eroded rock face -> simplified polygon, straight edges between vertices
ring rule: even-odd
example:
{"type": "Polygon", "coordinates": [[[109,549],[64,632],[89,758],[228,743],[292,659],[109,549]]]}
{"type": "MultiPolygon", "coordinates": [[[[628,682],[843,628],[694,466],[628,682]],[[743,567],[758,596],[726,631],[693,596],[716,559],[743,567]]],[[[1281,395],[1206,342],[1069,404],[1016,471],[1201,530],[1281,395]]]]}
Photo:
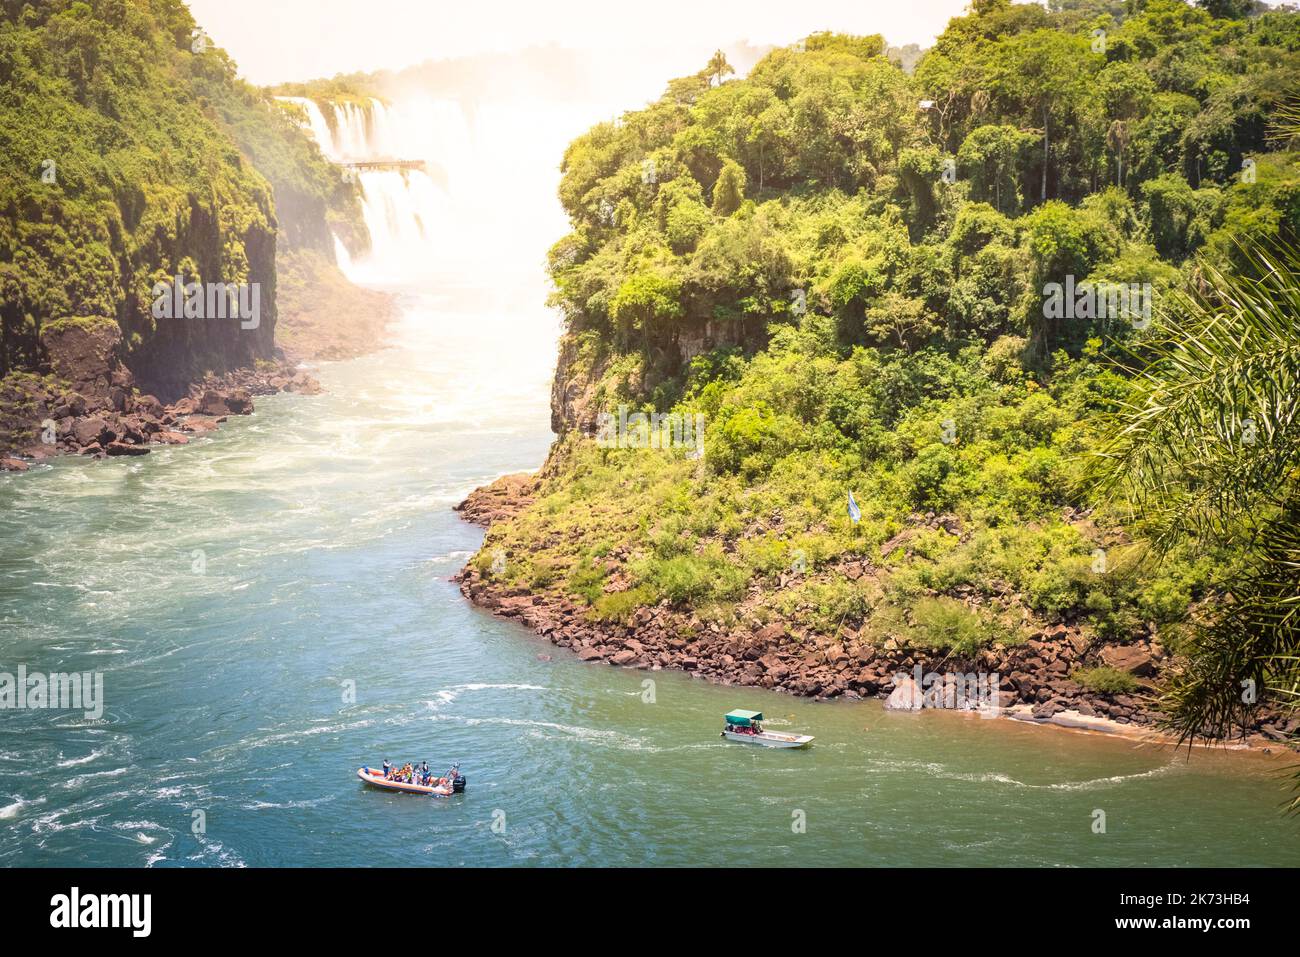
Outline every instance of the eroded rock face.
{"type": "Polygon", "coordinates": [[[114,319],[100,317],[62,319],[46,325],[41,331],[40,340],[54,375],[70,384],[78,395],[88,404],[101,408],[119,408],[134,384],[133,376],[120,361],[119,352],[122,340],[121,331],[114,319]]]}
{"type": "Polygon", "coordinates": [[[551,407],[551,428],[558,436],[574,429],[590,434],[595,433],[598,413],[594,403],[597,376],[589,369],[585,375],[578,370],[579,349],[577,339],[567,333],[561,339],[555,375],[552,382],[551,407]]]}
{"type": "MultiPolygon", "coordinates": [[[[625,384],[631,393],[649,397],[659,383],[678,374],[699,354],[718,348],[739,347],[749,355],[766,344],[766,331],[747,326],[744,322],[732,320],[695,319],[685,322],[677,334],[663,334],[644,344],[641,351],[642,360],[625,384]]],[[[600,413],[616,414],[616,408],[603,407],[596,401],[602,376],[607,372],[612,355],[596,362],[582,346],[580,339],[571,332],[561,338],[551,393],[551,428],[560,437],[574,430],[590,436],[596,432],[600,413]]]]}
{"type": "Polygon", "coordinates": [[[536,477],[527,473],[517,473],[501,477],[489,485],[476,489],[463,501],[454,507],[464,519],[486,528],[495,522],[508,519],[521,511],[532,502],[536,487],[536,477]]]}

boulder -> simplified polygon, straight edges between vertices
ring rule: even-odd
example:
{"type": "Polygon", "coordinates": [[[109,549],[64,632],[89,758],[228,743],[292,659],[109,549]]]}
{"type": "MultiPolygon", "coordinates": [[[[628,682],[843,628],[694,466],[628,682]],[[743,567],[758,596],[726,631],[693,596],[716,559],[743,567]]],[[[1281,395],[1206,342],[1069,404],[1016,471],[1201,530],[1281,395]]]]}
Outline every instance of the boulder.
{"type": "Polygon", "coordinates": [[[140,414],[156,419],[161,418],[165,413],[164,406],[155,396],[148,394],[135,397],[133,401],[133,410],[140,414]]]}
{"type": "Polygon", "coordinates": [[[1050,700],[1036,705],[1032,710],[1032,717],[1039,720],[1045,720],[1049,719],[1058,713],[1066,709],[1066,705],[1062,702],[1058,700],[1050,700]]]}
{"type": "Polygon", "coordinates": [[[1155,671],[1155,661],[1152,655],[1142,648],[1131,645],[1105,645],[1098,654],[1102,663],[1110,667],[1142,677],[1151,676],[1155,671]]]}
{"type": "Polygon", "coordinates": [[[758,659],[758,664],[769,674],[773,677],[774,681],[780,681],[787,677],[790,673],[790,669],[774,654],[769,653],[758,659]]]}
{"type": "Polygon", "coordinates": [[[0,471],[22,472],[26,472],[29,468],[28,464],[18,459],[9,457],[0,458],[0,471]]]}
{"type": "Polygon", "coordinates": [[[111,441],[104,447],[104,451],[111,456],[137,456],[149,454],[150,450],[146,446],[117,441],[111,441]]]}
{"type": "Polygon", "coordinates": [[[245,415],[250,414],[255,410],[251,394],[245,389],[239,388],[232,390],[226,394],[225,399],[226,406],[232,414],[245,415]]]}
{"type": "Polygon", "coordinates": [[[227,402],[224,394],[214,389],[206,389],[196,402],[197,407],[196,411],[204,415],[213,416],[229,415],[232,411],[227,402]]]}
{"type": "Polygon", "coordinates": [[[55,376],[71,384],[77,392],[88,399],[94,398],[106,405],[112,388],[130,382],[130,373],[119,363],[118,352],[122,340],[120,328],[114,319],[103,317],[76,317],[60,319],[45,325],[40,332],[40,341],[55,376]]]}
{"type": "Polygon", "coordinates": [[[118,439],[133,444],[141,444],[147,441],[147,436],[139,421],[124,417],[110,427],[118,439]]]}
{"type": "Polygon", "coordinates": [[[321,390],[319,382],[309,375],[300,372],[294,375],[290,381],[284,386],[284,391],[306,395],[317,395],[321,390]]]}
{"type": "Polygon", "coordinates": [[[1018,700],[1018,695],[1016,691],[1012,690],[999,690],[993,694],[989,703],[991,706],[1001,709],[1010,708],[1016,704],[1018,700]]]}
{"type": "Polygon", "coordinates": [[[881,546],[880,553],[882,558],[886,558],[896,549],[904,546],[914,538],[916,533],[913,529],[904,529],[881,546]]]}
{"type": "Polygon", "coordinates": [[[87,406],[85,398],[74,390],[67,393],[53,411],[53,417],[59,419],[71,416],[81,416],[86,412],[87,406]]]}
{"type": "Polygon", "coordinates": [[[106,420],[96,415],[88,418],[77,420],[72,427],[72,434],[79,446],[87,446],[104,441],[111,441],[116,438],[116,434],[112,432],[106,420]]]}
{"type": "Polygon", "coordinates": [[[962,533],[962,524],[960,520],[956,515],[950,514],[944,514],[933,520],[933,526],[940,528],[951,535],[958,536],[962,533]]]}

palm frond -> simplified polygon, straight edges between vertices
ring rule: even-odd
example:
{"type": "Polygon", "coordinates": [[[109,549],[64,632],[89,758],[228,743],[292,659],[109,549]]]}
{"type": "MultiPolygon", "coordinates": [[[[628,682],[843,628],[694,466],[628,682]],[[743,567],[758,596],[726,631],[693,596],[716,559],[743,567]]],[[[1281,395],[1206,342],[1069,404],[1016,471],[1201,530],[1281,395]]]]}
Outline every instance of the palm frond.
{"type": "Polygon", "coordinates": [[[1205,268],[1206,292],[1176,293],[1158,311],[1157,335],[1133,357],[1147,363],[1134,381],[1134,395],[1113,417],[1109,439],[1098,450],[1085,479],[1104,497],[1125,499],[1145,519],[1156,542],[1164,545],[1189,533],[1221,538],[1255,515],[1265,516],[1277,508],[1277,491],[1295,477],[1300,464],[1300,274],[1296,249],[1244,249],[1255,275],[1230,274],[1212,267],[1205,268]]]}
{"type": "MultiPolygon", "coordinates": [[[[1300,249],[1283,244],[1239,248],[1240,273],[1203,266],[1201,287],[1168,298],[1157,312],[1156,334],[1130,353],[1136,364],[1130,397],[1105,423],[1106,435],[1084,476],[1101,498],[1126,503],[1140,528],[1160,550],[1187,540],[1209,546],[1233,545],[1246,557],[1219,585],[1220,595],[1192,634],[1162,694],[1167,726],[1187,745],[1199,738],[1223,738],[1249,726],[1261,705],[1292,711],[1300,702],[1300,249]]],[[[1300,813],[1300,795],[1287,808],[1300,813]]]]}

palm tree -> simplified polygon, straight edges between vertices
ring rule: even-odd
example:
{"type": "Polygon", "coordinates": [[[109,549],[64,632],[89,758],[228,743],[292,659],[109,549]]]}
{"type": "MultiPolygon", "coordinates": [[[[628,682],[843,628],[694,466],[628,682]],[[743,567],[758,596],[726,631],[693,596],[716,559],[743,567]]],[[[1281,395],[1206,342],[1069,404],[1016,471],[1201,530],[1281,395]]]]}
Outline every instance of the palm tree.
{"type": "MultiPolygon", "coordinates": [[[[1300,705],[1300,437],[1300,250],[1284,242],[1272,246],[1244,245],[1239,249],[1242,268],[1234,273],[1204,265],[1196,290],[1175,294],[1161,306],[1155,341],[1143,343],[1132,396],[1115,416],[1088,476],[1101,496],[1127,502],[1153,542],[1163,549],[1181,540],[1243,547],[1246,559],[1221,586],[1222,594],[1192,634],[1183,665],[1164,691],[1171,726],[1187,744],[1199,736],[1225,737],[1263,701],[1288,709],[1300,705]]],[[[1300,797],[1290,807],[1300,810],[1300,797]]]]}
{"type": "Polygon", "coordinates": [[[726,75],[735,73],[734,69],[728,62],[724,53],[719,49],[713,54],[705,68],[706,74],[712,81],[716,80],[716,84],[720,86],[726,75]]]}
{"type": "Polygon", "coordinates": [[[1107,144],[1116,155],[1117,163],[1117,186],[1122,188],[1124,177],[1124,157],[1131,139],[1128,122],[1124,120],[1114,120],[1107,133],[1107,144]]]}

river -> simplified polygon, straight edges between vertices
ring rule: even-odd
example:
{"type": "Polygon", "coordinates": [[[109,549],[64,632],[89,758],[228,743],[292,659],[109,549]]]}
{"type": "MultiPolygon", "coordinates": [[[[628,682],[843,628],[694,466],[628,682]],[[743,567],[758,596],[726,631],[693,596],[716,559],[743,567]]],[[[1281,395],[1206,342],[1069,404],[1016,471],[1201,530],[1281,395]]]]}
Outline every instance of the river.
{"type": "Polygon", "coordinates": [[[549,391],[558,326],[544,302],[543,250],[565,229],[553,192],[562,145],[592,121],[593,110],[477,109],[470,120],[444,106],[395,106],[390,122],[409,116],[405,155],[435,156],[440,185],[427,209],[409,210],[401,183],[382,173],[367,186],[379,256],[351,268],[356,279],[397,292],[401,308],[387,347],[366,357],[316,368],[326,393],[258,398],[256,411],[182,447],[157,447],[145,458],[57,461],[22,475],[0,474],[0,672],[102,672],[106,705],[99,720],[71,711],[0,711],[0,865],[1051,865],[1293,865],[1300,861],[1300,826],[1277,811],[1284,794],[1276,762],[1256,755],[1171,752],[1116,739],[946,713],[888,714],[875,702],[814,703],[756,689],[723,689],[675,672],[647,673],[588,663],[466,603],[450,580],[482,540],[451,508],[472,487],[543,462],[549,443],[549,391]],[[461,764],[469,789],[449,799],[422,799],[365,789],[354,772],[386,758],[461,764]],[[808,751],[771,751],[726,743],[717,736],[722,714],[737,707],[765,710],[773,724],[817,735],[808,751]]]}
{"type": "Polygon", "coordinates": [[[646,673],[590,664],[466,603],[449,579],[479,543],[481,533],[450,511],[464,491],[499,474],[538,465],[550,441],[546,396],[553,320],[533,306],[533,334],[519,334],[520,303],[444,276],[437,293],[407,291],[391,349],[319,369],[326,395],[260,398],[257,411],[186,447],[162,447],[140,460],[68,461],[0,479],[0,611],[4,671],[102,671],[107,705],[98,722],[77,712],[7,711],[0,715],[0,865],[1087,865],[1296,864],[1300,828],[1279,816],[1276,764],[1250,755],[1173,753],[1114,739],[943,713],[889,715],[875,702],[813,703],[767,692],[714,687],[675,672],[646,673]],[[421,799],[366,790],[354,770],[390,758],[462,763],[469,790],[450,799],[421,799]],[[810,751],[769,751],[725,743],[716,736],[722,712],[748,707],[818,736],[810,751]],[[1105,812],[1105,833],[1094,833],[1097,809],[1105,812]]]}

